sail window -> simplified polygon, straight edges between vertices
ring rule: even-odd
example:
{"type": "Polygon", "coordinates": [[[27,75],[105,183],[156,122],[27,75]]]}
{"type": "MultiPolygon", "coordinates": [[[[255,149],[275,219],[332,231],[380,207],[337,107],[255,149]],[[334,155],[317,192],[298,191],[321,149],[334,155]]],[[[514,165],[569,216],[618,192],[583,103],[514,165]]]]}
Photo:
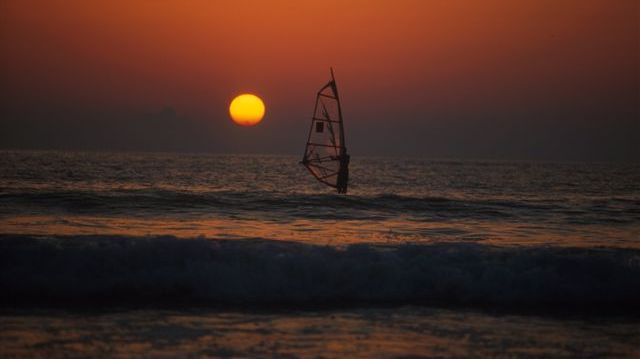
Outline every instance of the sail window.
{"type": "Polygon", "coordinates": [[[324,122],[318,121],[316,123],[316,132],[319,133],[323,133],[324,129],[324,122]]]}

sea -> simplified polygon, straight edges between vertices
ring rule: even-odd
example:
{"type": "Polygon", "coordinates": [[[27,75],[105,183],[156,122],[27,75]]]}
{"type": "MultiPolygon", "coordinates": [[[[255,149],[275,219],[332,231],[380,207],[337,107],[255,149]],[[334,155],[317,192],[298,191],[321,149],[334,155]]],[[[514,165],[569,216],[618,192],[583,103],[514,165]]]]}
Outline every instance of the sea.
{"type": "Polygon", "coordinates": [[[640,357],[640,163],[601,163],[467,160],[351,156],[349,194],[342,195],[316,181],[295,156],[43,151],[0,151],[0,357],[229,357],[272,358],[563,357],[640,357]]]}

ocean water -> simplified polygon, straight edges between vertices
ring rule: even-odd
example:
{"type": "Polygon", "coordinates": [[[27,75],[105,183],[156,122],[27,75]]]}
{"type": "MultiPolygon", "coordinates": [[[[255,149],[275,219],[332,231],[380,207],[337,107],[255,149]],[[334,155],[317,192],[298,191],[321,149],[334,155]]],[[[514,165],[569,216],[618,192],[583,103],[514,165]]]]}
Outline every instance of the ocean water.
{"type": "Polygon", "coordinates": [[[334,357],[338,356],[385,357],[416,355],[441,356],[635,356],[640,332],[640,164],[467,161],[352,157],[349,194],[339,195],[315,181],[293,156],[3,151],[0,158],[0,345],[9,355],[172,355],[334,357]]]}

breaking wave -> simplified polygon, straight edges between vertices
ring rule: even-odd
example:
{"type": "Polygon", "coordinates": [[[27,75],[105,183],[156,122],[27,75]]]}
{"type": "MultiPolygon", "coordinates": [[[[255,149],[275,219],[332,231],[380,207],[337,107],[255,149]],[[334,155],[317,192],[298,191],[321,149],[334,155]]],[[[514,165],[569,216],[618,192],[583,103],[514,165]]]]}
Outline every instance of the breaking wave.
{"type": "Polygon", "coordinates": [[[605,312],[625,308],[636,308],[640,300],[640,251],[630,249],[521,247],[497,247],[467,243],[416,245],[380,245],[360,244],[343,247],[320,246],[258,239],[235,240],[183,239],[163,237],[58,236],[54,237],[2,236],[0,240],[0,303],[4,306],[86,305],[91,306],[132,305],[249,305],[254,306],[289,305],[300,306],[323,305],[332,306],[378,304],[456,305],[522,309],[585,308],[605,312]]]}

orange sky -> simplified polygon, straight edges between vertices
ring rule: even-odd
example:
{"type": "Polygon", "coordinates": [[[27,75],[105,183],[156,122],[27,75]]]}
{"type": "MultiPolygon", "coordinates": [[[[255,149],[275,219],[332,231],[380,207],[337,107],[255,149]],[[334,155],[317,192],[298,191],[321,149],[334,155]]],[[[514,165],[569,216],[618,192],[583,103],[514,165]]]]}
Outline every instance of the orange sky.
{"type": "MultiPolygon", "coordinates": [[[[271,126],[308,120],[315,90],[328,79],[328,65],[335,67],[347,115],[353,128],[371,123],[389,123],[389,115],[409,127],[425,121],[452,118],[460,121],[537,111],[550,118],[587,121],[579,110],[612,108],[616,118],[623,122],[638,114],[639,8],[637,0],[525,1],[438,1],[434,0],[362,1],[78,1],[2,0],[0,5],[1,87],[5,107],[67,107],[151,111],[171,105],[178,113],[227,126],[227,104],[234,94],[246,91],[259,93],[267,103],[266,131],[271,126]]],[[[607,110],[601,121],[612,120],[607,110]]]]}

